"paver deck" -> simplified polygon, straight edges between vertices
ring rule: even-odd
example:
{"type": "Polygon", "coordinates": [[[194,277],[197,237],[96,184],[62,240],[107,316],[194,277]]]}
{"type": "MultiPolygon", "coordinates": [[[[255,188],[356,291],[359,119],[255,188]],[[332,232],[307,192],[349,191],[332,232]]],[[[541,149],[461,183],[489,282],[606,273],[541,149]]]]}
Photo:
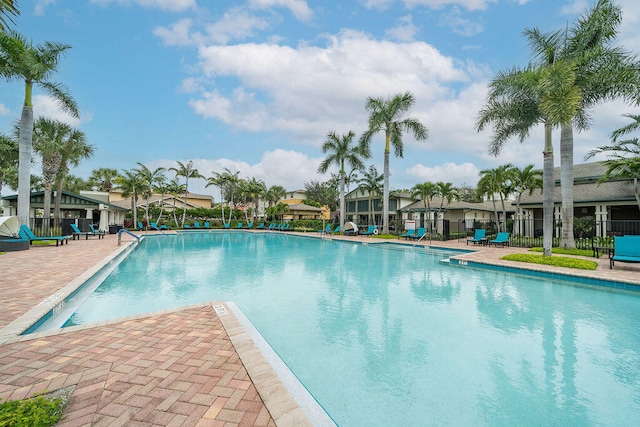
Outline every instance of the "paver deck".
{"type": "MultiPolygon", "coordinates": [[[[0,256],[0,399],[21,399],[46,390],[51,391],[68,386],[76,386],[61,426],[108,425],[146,426],[153,425],[199,426],[216,425],[311,425],[309,421],[274,374],[265,377],[266,363],[231,313],[218,314],[213,305],[224,306],[221,302],[201,304],[168,311],[19,337],[1,334],[52,296],[75,282],[80,282],[121,249],[114,234],[103,239],[76,240],[60,247],[33,246],[28,251],[10,252],[0,256]]],[[[640,265],[621,264],[610,271],[607,256],[600,259],[596,271],[579,271],[510,262],[498,259],[504,254],[527,251],[520,248],[471,247],[462,242],[423,242],[417,244],[477,250],[457,257],[475,262],[547,271],[640,284],[640,265]]],[[[378,242],[376,238],[335,236],[331,238],[378,242]]]]}

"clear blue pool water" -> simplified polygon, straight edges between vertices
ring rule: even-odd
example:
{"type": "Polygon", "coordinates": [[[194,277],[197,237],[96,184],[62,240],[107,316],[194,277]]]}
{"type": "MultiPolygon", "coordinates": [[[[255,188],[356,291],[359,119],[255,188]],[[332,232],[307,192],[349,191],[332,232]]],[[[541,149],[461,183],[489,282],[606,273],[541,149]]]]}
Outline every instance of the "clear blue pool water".
{"type": "Polygon", "coordinates": [[[339,426],[406,426],[423,425],[524,426],[555,425],[559,426],[630,425],[640,421],[640,296],[634,293],[531,278],[525,276],[444,264],[439,261],[449,255],[440,251],[417,251],[297,237],[276,233],[221,232],[184,234],[174,237],[145,239],[78,308],[66,324],[80,324],[212,300],[234,301],[339,426]]]}

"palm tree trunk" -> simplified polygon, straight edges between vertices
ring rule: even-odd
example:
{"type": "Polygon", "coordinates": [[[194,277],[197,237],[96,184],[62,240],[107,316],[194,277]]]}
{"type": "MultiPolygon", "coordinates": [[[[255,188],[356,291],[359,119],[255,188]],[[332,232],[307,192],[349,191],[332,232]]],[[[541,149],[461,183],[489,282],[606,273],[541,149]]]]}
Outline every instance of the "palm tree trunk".
{"type": "Polygon", "coordinates": [[[638,182],[638,178],[634,178],[634,182],[633,186],[634,190],[634,194],[637,204],[640,210],[640,194],[638,182]]]}
{"type": "Polygon", "coordinates": [[[495,195],[493,195],[492,198],[492,202],[494,211],[495,219],[496,219],[497,231],[499,232],[501,231],[500,222],[498,214],[497,207],[495,199],[495,195]]]}
{"type": "Polygon", "coordinates": [[[23,106],[20,127],[19,157],[18,176],[18,187],[17,216],[22,224],[29,224],[30,210],[30,189],[32,146],[33,122],[33,111],[31,106],[23,106]]]}
{"type": "Polygon", "coordinates": [[[344,172],[341,172],[340,175],[339,189],[340,193],[340,202],[339,200],[340,208],[339,206],[340,212],[339,224],[341,231],[344,227],[345,217],[345,176],[344,172]]]}
{"type": "MultiPolygon", "coordinates": [[[[384,168],[383,191],[383,214],[382,223],[383,227],[382,234],[389,234],[389,226],[388,222],[389,210],[389,177],[390,173],[389,168],[389,149],[387,148],[384,153],[384,168]]],[[[387,142],[389,137],[387,135],[387,142]]]]}
{"type": "Polygon", "coordinates": [[[561,125],[560,156],[561,154],[561,181],[562,203],[561,209],[562,221],[562,236],[561,247],[575,249],[575,243],[573,229],[574,208],[573,197],[573,188],[574,184],[573,171],[573,132],[571,124],[561,125]]]}
{"type": "Polygon", "coordinates": [[[552,129],[550,123],[545,123],[545,145],[543,153],[543,256],[551,256],[552,251],[553,227],[553,216],[554,202],[553,198],[554,186],[554,178],[553,173],[554,169],[553,148],[551,140],[552,134],[552,129]]]}
{"type": "Polygon", "coordinates": [[[61,202],[62,194],[63,178],[58,178],[56,181],[56,196],[54,200],[54,218],[58,219],[61,218],[61,202]]]}
{"type": "Polygon", "coordinates": [[[52,185],[50,182],[46,182],[44,187],[43,206],[43,225],[42,229],[43,235],[49,235],[50,222],[51,212],[51,203],[52,185]]]}

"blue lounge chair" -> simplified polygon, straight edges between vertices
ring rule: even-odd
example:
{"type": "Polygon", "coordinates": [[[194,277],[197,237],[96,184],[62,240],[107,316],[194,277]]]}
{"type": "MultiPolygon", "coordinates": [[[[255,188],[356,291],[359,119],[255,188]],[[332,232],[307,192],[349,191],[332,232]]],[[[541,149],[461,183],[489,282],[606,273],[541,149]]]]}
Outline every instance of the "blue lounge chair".
{"type": "Polygon", "coordinates": [[[183,226],[184,229],[188,229],[192,228],[189,224],[185,223],[183,226]]]}
{"type": "Polygon", "coordinates": [[[80,237],[84,236],[86,240],[87,240],[90,233],[81,231],[77,226],[77,225],[72,223],[70,226],[73,230],[72,235],[72,240],[75,240],[76,238],[80,239],[80,237]]]}
{"type": "Polygon", "coordinates": [[[414,235],[409,236],[410,239],[415,240],[413,239],[417,240],[421,239],[426,233],[426,229],[423,227],[419,227],[417,230],[414,235]]]}
{"type": "Polygon", "coordinates": [[[229,223],[225,223],[224,226],[225,229],[229,229],[230,228],[230,224],[229,223]]]}
{"type": "Polygon", "coordinates": [[[244,227],[242,228],[251,229],[253,226],[253,222],[249,222],[246,227],[244,227]]]}
{"type": "Polygon", "coordinates": [[[21,224],[19,234],[21,238],[29,240],[31,245],[34,241],[56,241],[56,246],[63,245],[69,241],[70,237],[68,236],[35,236],[35,235],[26,224],[21,224]]]}
{"type": "Polygon", "coordinates": [[[322,230],[317,230],[318,233],[321,233],[328,234],[332,232],[332,224],[327,224],[325,228],[322,230]]]}
{"type": "Polygon", "coordinates": [[[467,246],[471,241],[474,245],[479,243],[482,244],[486,244],[487,240],[485,236],[486,234],[486,230],[484,229],[476,229],[474,233],[474,237],[472,238],[467,239],[467,246]]]}
{"type": "Polygon", "coordinates": [[[378,234],[377,227],[376,225],[369,225],[367,231],[362,232],[359,234],[364,235],[369,235],[378,234]]]}
{"type": "Polygon", "coordinates": [[[263,222],[261,222],[258,227],[255,228],[258,229],[264,229],[265,227],[265,223],[263,222]]]}
{"type": "Polygon", "coordinates": [[[640,263],[640,236],[636,235],[627,235],[623,236],[614,236],[614,249],[613,256],[610,257],[610,269],[612,269],[615,261],[633,263],[640,263]]]}
{"type": "Polygon", "coordinates": [[[497,239],[489,240],[489,245],[494,244],[497,246],[499,244],[503,246],[507,245],[508,247],[509,243],[509,232],[499,232],[496,238],[497,239]]]}
{"type": "Polygon", "coordinates": [[[194,221],[193,227],[197,229],[200,229],[201,227],[199,221],[194,221]]]}
{"type": "Polygon", "coordinates": [[[144,224],[140,221],[138,221],[137,225],[137,229],[140,231],[142,231],[146,228],[142,225],[144,224]]]}
{"type": "Polygon", "coordinates": [[[210,225],[211,224],[207,221],[205,221],[203,225],[203,228],[207,229],[211,228],[210,225]]]}
{"type": "Polygon", "coordinates": [[[99,240],[101,238],[104,238],[105,232],[104,230],[96,230],[93,224],[89,224],[90,232],[90,234],[94,236],[98,236],[99,240]]]}
{"type": "MultiPolygon", "coordinates": [[[[165,225],[159,225],[155,222],[151,222],[150,224],[150,228],[154,230],[160,231],[163,230],[168,230],[169,228],[165,225]]],[[[89,226],[93,228],[93,226],[91,225],[89,226]]]]}
{"type": "Polygon", "coordinates": [[[341,227],[339,226],[338,225],[334,231],[333,229],[333,234],[339,234],[341,230],[341,227]]]}
{"type": "Polygon", "coordinates": [[[242,222],[238,222],[236,227],[234,228],[238,229],[241,229],[243,224],[242,222]]]}
{"type": "Polygon", "coordinates": [[[413,230],[408,230],[404,233],[399,235],[398,238],[402,238],[403,237],[408,240],[411,236],[415,235],[415,234],[417,230],[415,229],[411,229],[413,230]]]}

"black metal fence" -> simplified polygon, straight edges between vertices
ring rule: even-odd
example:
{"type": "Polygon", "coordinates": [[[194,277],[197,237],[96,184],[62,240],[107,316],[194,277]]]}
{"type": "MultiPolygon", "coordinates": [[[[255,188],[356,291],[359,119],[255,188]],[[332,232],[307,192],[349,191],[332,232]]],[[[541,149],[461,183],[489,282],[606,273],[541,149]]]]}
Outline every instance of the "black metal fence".
{"type": "Polygon", "coordinates": [[[93,223],[92,219],[82,218],[51,218],[47,221],[43,218],[30,218],[29,223],[29,227],[36,236],[46,236],[44,235],[53,236],[70,235],[74,232],[69,224],[76,224],[81,231],[90,231],[89,224],[93,223]]]}

